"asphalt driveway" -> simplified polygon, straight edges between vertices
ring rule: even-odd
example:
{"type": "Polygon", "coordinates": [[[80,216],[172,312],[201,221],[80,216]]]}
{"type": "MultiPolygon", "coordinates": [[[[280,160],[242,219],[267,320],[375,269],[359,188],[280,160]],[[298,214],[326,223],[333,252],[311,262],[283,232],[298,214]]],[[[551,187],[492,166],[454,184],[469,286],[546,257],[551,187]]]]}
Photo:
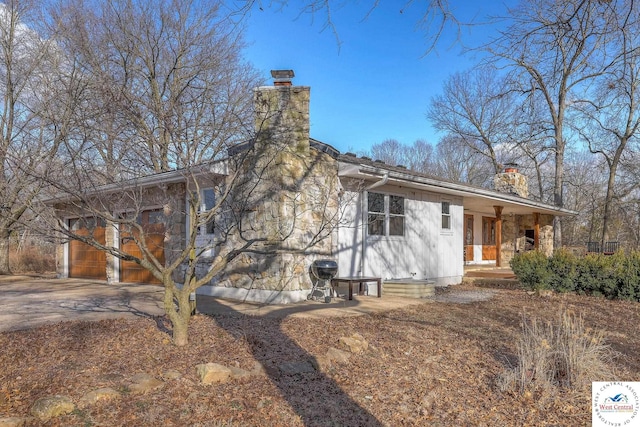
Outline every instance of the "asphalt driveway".
{"type": "Polygon", "coordinates": [[[25,276],[0,276],[0,332],[11,330],[26,329],[60,321],[77,320],[96,320],[132,316],[154,316],[163,314],[162,301],[163,287],[154,285],[126,284],[108,284],[104,282],[81,279],[59,279],[37,278],[25,276]]]}

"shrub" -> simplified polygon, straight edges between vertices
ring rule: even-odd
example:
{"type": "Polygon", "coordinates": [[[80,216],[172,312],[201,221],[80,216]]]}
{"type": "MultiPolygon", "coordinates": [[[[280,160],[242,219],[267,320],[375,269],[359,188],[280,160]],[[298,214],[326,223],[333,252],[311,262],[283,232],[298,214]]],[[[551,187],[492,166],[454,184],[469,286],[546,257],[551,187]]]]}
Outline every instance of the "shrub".
{"type": "Polygon", "coordinates": [[[10,267],[14,273],[46,273],[55,272],[56,267],[55,260],[55,250],[53,247],[43,246],[28,246],[19,250],[11,249],[10,254],[10,267]]]}
{"type": "Polygon", "coordinates": [[[549,275],[549,285],[554,291],[561,292],[571,292],[575,290],[576,284],[578,259],[574,254],[567,250],[563,249],[558,249],[548,261],[549,275]]]}
{"type": "Polygon", "coordinates": [[[609,346],[605,344],[603,333],[586,328],[582,317],[563,309],[555,322],[543,322],[536,319],[527,319],[523,314],[522,333],[517,343],[517,352],[518,362],[517,366],[505,372],[500,379],[500,385],[503,390],[516,390],[522,393],[540,390],[548,391],[553,388],[580,389],[593,381],[608,378],[613,378],[613,374],[609,368],[612,353],[609,346]]]}
{"type": "Polygon", "coordinates": [[[632,251],[629,255],[622,257],[619,262],[618,267],[616,270],[617,275],[616,298],[634,301],[640,301],[640,251],[632,251]]]}
{"type": "Polygon", "coordinates": [[[548,259],[541,251],[530,251],[518,254],[511,260],[510,265],[512,270],[522,284],[526,288],[534,290],[550,288],[549,279],[548,259]]]}

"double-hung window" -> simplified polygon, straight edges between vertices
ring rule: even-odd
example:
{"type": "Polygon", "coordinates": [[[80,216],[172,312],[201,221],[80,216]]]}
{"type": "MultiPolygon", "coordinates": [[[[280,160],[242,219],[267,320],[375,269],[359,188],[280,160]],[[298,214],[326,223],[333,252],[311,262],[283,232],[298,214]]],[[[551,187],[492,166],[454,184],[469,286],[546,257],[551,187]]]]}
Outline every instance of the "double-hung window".
{"type": "MultiPolygon", "coordinates": [[[[213,209],[215,205],[215,193],[213,188],[208,188],[201,190],[200,198],[199,216],[202,221],[209,215],[211,214],[211,209],[213,209]]],[[[214,235],[215,226],[213,217],[207,219],[206,223],[199,225],[198,230],[198,234],[203,235],[214,235]]]]}
{"type": "Polygon", "coordinates": [[[370,192],[367,194],[368,216],[367,214],[368,222],[367,227],[368,235],[375,236],[404,236],[405,214],[405,198],[401,196],[370,192]]]}
{"type": "Polygon", "coordinates": [[[450,230],[451,228],[451,219],[450,206],[450,202],[446,201],[442,201],[441,204],[441,211],[442,217],[441,228],[444,230],[450,230]]]}

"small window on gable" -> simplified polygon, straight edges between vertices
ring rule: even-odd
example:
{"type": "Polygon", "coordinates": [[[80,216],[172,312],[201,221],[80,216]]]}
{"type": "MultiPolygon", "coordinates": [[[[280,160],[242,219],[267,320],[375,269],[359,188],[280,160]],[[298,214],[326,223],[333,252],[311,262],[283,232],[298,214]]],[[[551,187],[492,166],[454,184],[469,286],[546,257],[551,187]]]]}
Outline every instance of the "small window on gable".
{"type": "Polygon", "coordinates": [[[450,202],[446,201],[442,201],[441,203],[442,223],[441,225],[443,230],[450,230],[451,228],[450,202]]]}
{"type": "Polygon", "coordinates": [[[400,196],[369,192],[368,195],[368,235],[375,236],[403,236],[405,223],[405,208],[404,204],[405,198],[400,196]]]}
{"type": "MultiPolygon", "coordinates": [[[[199,211],[201,216],[205,216],[208,215],[215,205],[215,192],[213,188],[209,188],[201,190],[200,201],[200,207],[199,211]]],[[[215,228],[214,218],[209,218],[205,225],[199,227],[199,234],[204,235],[209,235],[214,234],[215,228]]]]}

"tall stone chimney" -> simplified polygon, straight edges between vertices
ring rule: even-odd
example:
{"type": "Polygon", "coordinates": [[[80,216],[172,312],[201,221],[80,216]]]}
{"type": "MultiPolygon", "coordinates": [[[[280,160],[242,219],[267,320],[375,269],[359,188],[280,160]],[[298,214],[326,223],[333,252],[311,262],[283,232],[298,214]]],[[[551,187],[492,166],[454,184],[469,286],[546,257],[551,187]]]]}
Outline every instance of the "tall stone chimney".
{"type": "Polygon", "coordinates": [[[293,154],[307,155],[309,151],[309,139],[310,127],[309,116],[310,86],[293,86],[291,80],[294,75],[293,70],[274,70],[270,72],[274,80],[274,86],[264,86],[254,89],[255,127],[258,144],[265,144],[274,149],[287,151],[293,154]]]}
{"type": "Polygon", "coordinates": [[[504,169],[504,171],[495,175],[494,180],[494,189],[497,191],[509,194],[516,195],[520,197],[527,198],[529,193],[527,177],[518,171],[516,163],[506,163],[504,169]]]}

